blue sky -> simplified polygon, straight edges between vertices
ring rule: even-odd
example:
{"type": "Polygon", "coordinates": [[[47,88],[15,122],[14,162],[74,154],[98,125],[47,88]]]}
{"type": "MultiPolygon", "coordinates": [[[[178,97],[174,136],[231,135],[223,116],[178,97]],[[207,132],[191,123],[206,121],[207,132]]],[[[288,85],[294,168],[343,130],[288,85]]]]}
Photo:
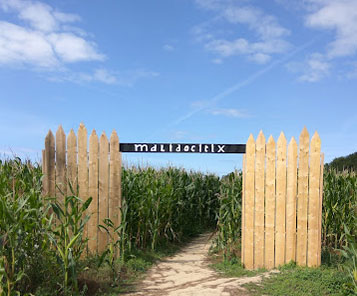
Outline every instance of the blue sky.
{"type": "MultiPolygon", "coordinates": [[[[67,134],[71,128],[77,130],[82,121],[90,132],[94,127],[99,135],[103,130],[109,135],[115,128],[122,142],[143,142],[245,143],[250,133],[256,137],[262,128],[267,138],[271,133],[276,140],[282,130],[288,138],[298,136],[305,125],[311,135],[317,130],[320,134],[326,161],[357,151],[357,0],[269,0],[265,1],[233,0],[76,1],[65,0],[53,1],[0,0],[0,154],[5,155],[15,154],[39,160],[48,129],[56,130],[60,123],[67,134]]],[[[130,163],[150,164],[157,166],[171,164],[187,168],[224,174],[241,167],[241,155],[124,154],[124,159],[130,163]]]]}

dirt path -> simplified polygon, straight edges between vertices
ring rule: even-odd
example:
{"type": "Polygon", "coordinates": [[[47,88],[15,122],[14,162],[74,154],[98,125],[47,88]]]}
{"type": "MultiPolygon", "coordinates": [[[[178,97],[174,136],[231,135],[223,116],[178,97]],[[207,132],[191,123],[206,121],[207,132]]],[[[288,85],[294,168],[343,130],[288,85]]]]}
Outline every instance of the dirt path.
{"type": "Polygon", "coordinates": [[[208,251],[211,243],[210,239],[210,234],[204,234],[194,240],[177,254],[160,262],[149,270],[144,280],[137,287],[137,292],[127,295],[164,296],[194,296],[198,295],[211,296],[247,295],[242,285],[249,282],[257,282],[261,281],[263,275],[268,277],[269,273],[265,273],[261,275],[253,277],[231,278],[223,278],[216,272],[209,267],[209,262],[207,258],[208,251]]]}

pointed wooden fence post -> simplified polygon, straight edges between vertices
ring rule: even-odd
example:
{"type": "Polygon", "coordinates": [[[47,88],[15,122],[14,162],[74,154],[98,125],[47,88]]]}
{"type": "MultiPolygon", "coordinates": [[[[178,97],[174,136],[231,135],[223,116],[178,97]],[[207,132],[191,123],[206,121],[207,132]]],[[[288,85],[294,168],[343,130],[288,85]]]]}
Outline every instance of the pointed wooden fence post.
{"type": "Polygon", "coordinates": [[[66,195],[67,184],[66,183],[66,136],[63,129],[61,125],[60,125],[56,133],[56,199],[60,204],[64,204],[64,199],[66,195]]]}
{"type": "Polygon", "coordinates": [[[320,168],[320,178],[319,197],[319,222],[318,227],[319,231],[318,236],[318,240],[319,244],[318,249],[318,266],[322,265],[321,264],[321,244],[322,236],[321,238],[322,226],[322,212],[323,192],[323,184],[324,164],[324,155],[325,154],[321,153],[320,168]]]}
{"type": "Polygon", "coordinates": [[[296,212],[297,190],[297,144],[293,136],[290,142],[288,148],[288,161],[287,182],[286,221],[286,254],[285,263],[289,263],[291,261],[296,261],[296,212]]]}
{"type": "Polygon", "coordinates": [[[299,266],[306,266],[307,262],[307,221],[308,199],[308,181],[309,159],[309,134],[306,128],[304,128],[300,136],[299,141],[299,157],[298,178],[298,182],[297,219],[297,249],[296,260],[299,266]]]}
{"type": "MultiPolygon", "coordinates": [[[[120,188],[121,182],[120,178],[121,176],[120,172],[121,168],[121,164],[119,148],[119,139],[117,134],[114,129],[110,138],[110,172],[109,203],[109,219],[112,221],[115,228],[119,226],[119,213],[120,211],[119,206],[121,202],[120,199],[120,188]]],[[[113,242],[114,242],[118,239],[112,229],[110,234],[112,238],[113,242]]]]}
{"type": "Polygon", "coordinates": [[[264,135],[261,130],[256,141],[255,168],[255,199],[254,236],[254,268],[256,269],[264,267],[264,204],[264,186],[265,182],[264,178],[265,174],[265,139],[264,135]]]}
{"type": "MultiPolygon", "coordinates": [[[[104,220],[109,217],[108,203],[109,199],[109,163],[108,159],[109,149],[109,144],[105,132],[103,132],[100,138],[99,155],[99,220],[98,224],[104,225],[104,220]]],[[[98,234],[98,253],[103,253],[107,247],[108,241],[108,235],[103,229],[99,229],[98,234]]]]}
{"type": "Polygon", "coordinates": [[[78,195],[77,188],[77,141],[76,136],[73,130],[72,128],[67,138],[67,180],[68,184],[67,193],[70,195],[78,195]]]}
{"type": "Polygon", "coordinates": [[[267,143],[266,148],[266,171],[265,194],[265,203],[266,207],[265,220],[265,267],[269,269],[274,268],[275,264],[275,202],[276,204],[275,197],[275,157],[276,153],[275,146],[275,142],[272,136],[270,136],[267,143]]]}
{"type": "MultiPolygon", "coordinates": [[[[78,177],[79,193],[79,197],[84,203],[88,197],[88,166],[87,143],[87,131],[83,123],[81,123],[78,132],[78,177]]],[[[88,225],[86,224],[83,231],[83,238],[87,238],[88,229],[88,225]]],[[[87,213],[83,214],[86,215],[87,213]]]]}
{"type": "Polygon", "coordinates": [[[46,181],[45,183],[47,187],[45,191],[46,192],[46,196],[55,197],[55,140],[53,134],[51,130],[49,130],[45,140],[45,154],[46,176],[46,181]]]}
{"type": "Polygon", "coordinates": [[[275,258],[275,266],[283,265],[285,262],[285,232],[286,198],[286,156],[287,142],[284,133],[281,133],[277,142],[276,180],[276,235],[275,258]]]}
{"type": "Polygon", "coordinates": [[[89,142],[89,197],[92,197],[92,201],[88,209],[88,212],[91,216],[88,222],[88,250],[90,254],[96,254],[97,250],[98,214],[98,166],[99,148],[98,137],[94,129],[90,135],[89,142]]]}
{"type": "Polygon", "coordinates": [[[320,204],[319,206],[320,194],[319,190],[320,188],[320,176],[321,142],[319,136],[316,131],[311,140],[310,158],[309,181],[309,194],[308,217],[308,255],[307,262],[309,267],[314,267],[318,266],[318,257],[319,253],[318,249],[319,245],[319,228],[321,227],[319,224],[319,216],[320,204]]]}
{"type": "Polygon", "coordinates": [[[254,196],[255,188],[254,184],[255,176],[255,143],[254,139],[252,135],[250,135],[246,147],[246,155],[245,188],[244,200],[245,202],[244,209],[245,215],[244,220],[245,230],[244,247],[243,245],[244,257],[244,263],[245,268],[250,269],[254,269],[254,196]]]}

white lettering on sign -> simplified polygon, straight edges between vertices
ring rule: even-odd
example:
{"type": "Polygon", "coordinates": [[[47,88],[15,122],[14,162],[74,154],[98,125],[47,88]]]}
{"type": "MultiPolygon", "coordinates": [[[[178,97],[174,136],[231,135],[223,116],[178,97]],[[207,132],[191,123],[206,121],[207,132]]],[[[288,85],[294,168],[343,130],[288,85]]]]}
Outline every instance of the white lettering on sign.
{"type": "Polygon", "coordinates": [[[145,152],[143,151],[147,152],[148,150],[148,145],[146,144],[135,144],[135,151],[138,152],[145,152]]]}
{"type": "Polygon", "coordinates": [[[218,145],[218,151],[216,152],[220,153],[224,153],[225,152],[224,149],[225,145],[218,145]]]}
{"type": "Polygon", "coordinates": [[[227,153],[245,153],[245,145],[241,144],[200,144],[178,143],[125,143],[120,146],[121,152],[145,152],[164,153],[168,152],[175,153],[220,153],[220,154],[227,153]]]}

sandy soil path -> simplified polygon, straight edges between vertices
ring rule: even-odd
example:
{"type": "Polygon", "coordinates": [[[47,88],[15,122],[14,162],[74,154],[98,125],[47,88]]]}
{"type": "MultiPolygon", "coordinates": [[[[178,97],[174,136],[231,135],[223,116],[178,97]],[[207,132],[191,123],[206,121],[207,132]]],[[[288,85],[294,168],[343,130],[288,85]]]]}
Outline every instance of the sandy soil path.
{"type": "Polygon", "coordinates": [[[248,295],[242,285],[249,282],[260,282],[263,276],[268,276],[269,272],[261,275],[253,277],[231,278],[226,278],[222,277],[208,266],[209,262],[207,256],[209,248],[211,243],[210,238],[210,233],[202,235],[194,240],[177,254],[160,262],[149,270],[146,277],[136,288],[137,292],[128,294],[127,295],[137,296],[141,295],[150,296],[191,296],[201,295],[208,296],[213,296],[248,295]]]}

